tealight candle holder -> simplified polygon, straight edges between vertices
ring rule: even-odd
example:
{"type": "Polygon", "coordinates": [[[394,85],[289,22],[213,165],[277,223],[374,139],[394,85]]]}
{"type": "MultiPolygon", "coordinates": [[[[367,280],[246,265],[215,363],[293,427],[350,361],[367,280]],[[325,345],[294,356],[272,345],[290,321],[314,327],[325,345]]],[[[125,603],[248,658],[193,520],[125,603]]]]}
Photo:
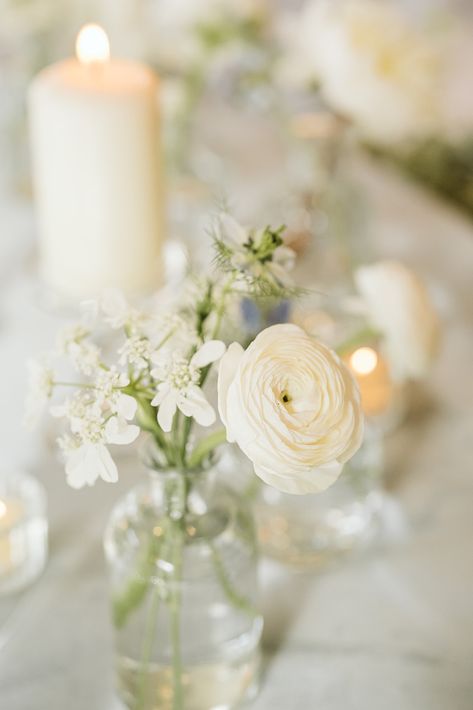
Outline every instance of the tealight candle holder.
{"type": "Polygon", "coordinates": [[[14,472],[0,474],[0,596],[20,591],[34,581],[43,571],[47,557],[47,548],[48,526],[46,514],[46,495],[43,487],[36,479],[25,473],[14,472]]]}

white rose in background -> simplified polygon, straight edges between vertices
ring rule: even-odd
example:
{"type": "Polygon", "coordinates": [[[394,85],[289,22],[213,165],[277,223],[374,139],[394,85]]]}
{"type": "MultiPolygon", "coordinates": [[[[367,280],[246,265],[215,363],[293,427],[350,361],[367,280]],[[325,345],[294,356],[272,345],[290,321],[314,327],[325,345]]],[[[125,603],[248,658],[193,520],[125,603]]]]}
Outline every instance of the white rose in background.
{"type": "Polygon", "coordinates": [[[375,142],[386,144],[433,132],[440,118],[442,89],[442,61],[436,38],[416,29],[398,7],[392,3],[373,0],[347,0],[340,2],[329,0],[317,0],[308,4],[301,14],[297,43],[297,56],[304,55],[314,78],[320,83],[323,96],[332,108],[352,120],[365,137],[375,142]]]}
{"type": "Polygon", "coordinates": [[[401,381],[411,378],[420,378],[426,374],[436,353],[439,337],[439,320],[426,288],[417,275],[401,263],[394,261],[381,261],[358,269],[355,273],[355,282],[363,301],[363,306],[371,325],[383,334],[386,352],[394,378],[401,381]]]}
{"type": "Polygon", "coordinates": [[[361,444],[363,432],[363,419],[358,388],[352,375],[334,352],[293,324],[283,324],[269,327],[260,333],[245,352],[237,342],[231,345],[221,361],[219,373],[218,391],[220,415],[226,427],[228,440],[237,444],[254,465],[255,473],[267,483],[284,492],[296,494],[322,492],[338,478],[345,462],[355,453],[361,444]]]}

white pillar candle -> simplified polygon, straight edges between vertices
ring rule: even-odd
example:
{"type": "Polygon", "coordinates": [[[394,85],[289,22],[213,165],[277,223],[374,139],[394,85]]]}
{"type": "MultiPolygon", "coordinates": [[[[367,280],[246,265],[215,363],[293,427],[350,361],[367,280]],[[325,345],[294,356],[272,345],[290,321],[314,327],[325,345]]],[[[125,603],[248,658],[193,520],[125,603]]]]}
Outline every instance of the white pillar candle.
{"type": "Polygon", "coordinates": [[[95,296],[105,287],[118,287],[129,293],[147,292],[159,285],[161,273],[162,211],[162,181],[159,142],[158,80],[151,70],[143,64],[109,58],[108,38],[97,25],[88,25],[78,34],[77,59],[70,59],[48,67],[35,78],[30,89],[29,100],[34,186],[39,224],[41,276],[48,287],[61,296],[73,299],[95,296]]]}

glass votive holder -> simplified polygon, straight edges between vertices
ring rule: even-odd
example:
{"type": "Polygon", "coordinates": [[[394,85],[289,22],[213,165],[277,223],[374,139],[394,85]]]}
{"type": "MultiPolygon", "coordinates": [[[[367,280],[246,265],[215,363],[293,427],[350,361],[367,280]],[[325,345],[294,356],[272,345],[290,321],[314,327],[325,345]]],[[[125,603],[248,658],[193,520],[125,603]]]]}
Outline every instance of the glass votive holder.
{"type": "Polygon", "coordinates": [[[46,496],[43,486],[33,477],[25,473],[13,472],[0,474],[0,596],[20,591],[34,581],[43,571],[47,557],[48,524],[46,514],[46,496]]]}

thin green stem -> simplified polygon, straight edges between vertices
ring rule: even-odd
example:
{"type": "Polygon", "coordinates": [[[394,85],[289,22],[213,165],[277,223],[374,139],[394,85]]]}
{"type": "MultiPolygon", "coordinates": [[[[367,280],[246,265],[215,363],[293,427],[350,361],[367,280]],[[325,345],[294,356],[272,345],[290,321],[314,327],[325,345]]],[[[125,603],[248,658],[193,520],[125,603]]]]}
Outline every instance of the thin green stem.
{"type": "Polygon", "coordinates": [[[173,544],[172,563],[173,567],[172,588],[172,592],[170,601],[171,625],[172,663],[173,689],[173,702],[172,706],[173,710],[183,710],[182,664],[180,633],[181,621],[181,593],[180,588],[182,573],[182,533],[179,522],[173,524],[173,544]]]}
{"type": "Polygon", "coordinates": [[[226,441],[226,433],[224,429],[221,429],[214,432],[204,439],[199,442],[192,452],[188,459],[188,466],[191,470],[199,467],[207,455],[208,455],[219,445],[226,441]]]}
{"type": "Polygon", "coordinates": [[[257,616],[258,612],[248,600],[236,591],[233,584],[229,578],[223,562],[219,553],[213,542],[209,541],[208,543],[212,555],[212,559],[217,576],[225,595],[232,606],[244,612],[253,617],[257,616]]]}
{"type": "Polygon", "coordinates": [[[150,669],[150,665],[155,638],[160,604],[160,595],[159,588],[150,582],[152,586],[150,603],[145,626],[145,634],[142,647],[141,659],[141,663],[137,701],[135,710],[144,710],[146,707],[147,694],[149,683],[150,669]]]}

